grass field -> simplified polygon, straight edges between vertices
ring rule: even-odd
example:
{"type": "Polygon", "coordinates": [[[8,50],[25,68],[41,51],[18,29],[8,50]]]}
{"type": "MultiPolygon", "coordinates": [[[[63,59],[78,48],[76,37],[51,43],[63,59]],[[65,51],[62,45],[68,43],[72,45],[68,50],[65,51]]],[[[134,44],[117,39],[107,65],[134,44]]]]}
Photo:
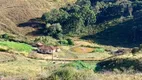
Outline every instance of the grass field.
{"type": "MultiPolygon", "coordinates": [[[[48,70],[46,70],[43,68],[48,66],[49,67],[52,65],[54,65],[50,62],[39,60],[29,59],[19,55],[16,56],[17,60],[16,61],[8,62],[6,62],[0,63],[0,76],[6,77],[7,78],[11,77],[12,78],[7,80],[9,80],[17,78],[20,78],[17,80],[21,79],[19,80],[23,79],[27,79],[34,80],[39,77],[47,71],[48,70]]],[[[6,55],[9,53],[5,53],[6,55]]]]}
{"type": "Polygon", "coordinates": [[[0,49],[1,51],[14,52],[18,53],[18,52],[23,54],[23,55],[27,55],[32,51],[33,47],[27,44],[14,42],[6,41],[0,41],[0,49]],[[17,52],[16,52],[16,51],[17,51],[17,52]]]}

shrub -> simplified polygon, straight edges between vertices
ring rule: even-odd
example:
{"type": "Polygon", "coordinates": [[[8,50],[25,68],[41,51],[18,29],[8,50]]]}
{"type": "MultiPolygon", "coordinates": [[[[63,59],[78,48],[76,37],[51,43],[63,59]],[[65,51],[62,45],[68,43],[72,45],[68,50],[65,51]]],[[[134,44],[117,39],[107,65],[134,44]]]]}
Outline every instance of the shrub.
{"type": "Polygon", "coordinates": [[[72,39],[64,39],[66,40],[61,40],[58,42],[62,45],[74,45],[74,43],[72,39]]]}
{"type": "Polygon", "coordinates": [[[1,36],[0,34],[0,38],[7,40],[12,39],[15,37],[12,35],[6,34],[2,34],[1,36]]]}
{"type": "Polygon", "coordinates": [[[67,39],[69,45],[74,45],[74,43],[72,39],[67,39]]]}
{"type": "Polygon", "coordinates": [[[93,74],[95,73],[91,70],[83,70],[79,72],[76,72],[74,76],[73,75],[73,80],[100,80],[93,74]]]}
{"type": "Polygon", "coordinates": [[[7,34],[2,34],[1,37],[2,38],[7,40],[8,38],[9,40],[9,35],[7,34]]]}
{"type": "Polygon", "coordinates": [[[68,45],[68,41],[66,40],[61,40],[58,42],[62,45],[68,45]]]}
{"type": "Polygon", "coordinates": [[[68,67],[68,68],[61,69],[52,74],[48,79],[49,80],[73,80],[73,77],[75,73],[75,69],[71,68],[68,67]]]}
{"type": "Polygon", "coordinates": [[[63,39],[63,35],[64,34],[60,33],[56,35],[55,38],[60,40],[63,39]]]}
{"type": "Polygon", "coordinates": [[[140,51],[139,47],[134,47],[131,52],[132,52],[133,56],[134,55],[140,51]]]}
{"type": "Polygon", "coordinates": [[[91,52],[102,52],[102,53],[106,50],[102,48],[97,48],[93,51],[91,52]]]}
{"type": "Polygon", "coordinates": [[[34,42],[39,42],[43,43],[47,45],[58,45],[58,44],[57,40],[49,36],[43,36],[41,37],[35,38],[34,42]]]}
{"type": "Polygon", "coordinates": [[[79,70],[85,69],[89,70],[94,68],[94,64],[92,67],[91,65],[86,63],[82,61],[74,61],[74,62],[67,64],[66,64],[61,67],[73,67],[79,70]]]}
{"type": "Polygon", "coordinates": [[[141,51],[142,49],[142,45],[141,43],[139,48],[140,48],[141,51]]]}
{"type": "Polygon", "coordinates": [[[58,70],[45,80],[99,80],[94,76],[94,72],[89,70],[90,71],[86,70],[79,71],[75,69],[70,67],[65,67],[67,68],[63,68],[59,70],[58,70]]]}

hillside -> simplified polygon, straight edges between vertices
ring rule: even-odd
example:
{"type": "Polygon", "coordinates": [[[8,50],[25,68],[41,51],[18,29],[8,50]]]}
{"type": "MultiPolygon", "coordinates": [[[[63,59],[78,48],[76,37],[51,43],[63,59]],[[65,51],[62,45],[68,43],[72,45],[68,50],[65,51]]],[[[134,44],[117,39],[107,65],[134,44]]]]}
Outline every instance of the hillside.
{"type": "Polygon", "coordinates": [[[142,80],[142,16],[142,0],[0,0],[0,80],[142,80]]]}
{"type": "Polygon", "coordinates": [[[26,27],[22,28],[18,27],[17,25],[21,23],[26,22],[30,19],[38,17],[42,17],[40,16],[45,12],[50,11],[52,9],[56,8],[56,9],[64,5],[70,3],[72,3],[76,0],[37,0],[39,1],[35,0],[0,0],[0,33],[4,33],[5,32],[7,33],[20,34],[24,35],[28,33],[29,32],[33,31],[34,29],[30,27],[26,27]]]}

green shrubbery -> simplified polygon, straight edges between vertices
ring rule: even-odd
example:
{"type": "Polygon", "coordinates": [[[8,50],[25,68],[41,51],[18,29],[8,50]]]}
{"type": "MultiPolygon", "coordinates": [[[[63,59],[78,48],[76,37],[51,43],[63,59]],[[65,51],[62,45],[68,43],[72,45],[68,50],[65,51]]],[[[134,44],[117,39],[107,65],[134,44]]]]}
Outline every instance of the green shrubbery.
{"type": "Polygon", "coordinates": [[[83,70],[79,71],[75,69],[70,67],[65,67],[67,68],[63,68],[56,71],[49,77],[48,76],[47,80],[99,80],[94,76],[94,72],[93,71],[83,70]]]}
{"type": "Polygon", "coordinates": [[[47,45],[58,45],[58,41],[55,39],[49,36],[41,36],[43,37],[39,37],[34,40],[34,42],[39,42],[43,43],[47,45]]]}
{"type": "Polygon", "coordinates": [[[63,38],[59,40],[57,40],[49,36],[41,36],[43,37],[39,37],[34,40],[34,42],[40,42],[45,44],[46,45],[74,45],[74,43],[72,39],[63,39],[63,38]]]}
{"type": "Polygon", "coordinates": [[[7,34],[2,34],[0,37],[7,40],[9,39],[9,35],[7,34]]]}
{"type": "Polygon", "coordinates": [[[74,62],[67,64],[66,64],[61,67],[74,67],[76,69],[80,70],[84,69],[88,70],[95,69],[93,68],[97,65],[93,64],[95,65],[91,65],[82,61],[74,61],[74,62]]]}
{"type": "Polygon", "coordinates": [[[62,65],[61,68],[53,72],[55,73],[52,74],[46,79],[51,80],[99,80],[95,77],[93,69],[95,68],[96,64],[91,65],[91,64],[81,61],[74,61],[74,62],[62,65]]]}
{"type": "Polygon", "coordinates": [[[62,25],[61,27],[60,23],[58,23],[52,24],[48,23],[47,22],[46,27],[43,28],[43,33],[48,36],[51,36],[57,39],[62,39],[63,35],[62,37],[62,25]]]}
{"type": "Polygon", "coordinates": [[[102,53],[105,52],[105,49],[101,48],[95,48],[94,51],[91,52],[98,52],[102,53]]]}
{"type": "Polygon", "coordinates": [[[131,51],[134,56],[135,54],[140,52],[141,50],[142,52],[142,45],[141,43],[139,47],[135,47],[131,49],[133,50],[131,51]]]}
{"type": "Polygon", "coordinates": [[[142,50],[142,44],[140,44],[139,49],[142,50]]]}
{"type": "Polygon", "coordinates": [[[9,40],[14,38],[14,36],[7,34],[2,34],[1,36],[0,34],[0,38],[5,40],[9,40]]]}
{"type": "Polygon", "coordinates": [[[72,39],[62,39],[64,40],[60,40],[59,43],[59,44],[64,45],[74,45],[74,43],[72,39]]]}
{"type": "MultiPolygon", "coordinates": [[[[61,8],[58,10],[55,9],[50,12],[46,13],[43,14],[41,18],[45,24],[49,26],[48,24],[61,24],[62,27],[61,27],[63,31],[62,33],[65,34],[82,34],[87,32],[86,30],[86,26],[88,26],[95,23],[96,21],[96,14],[91,6],[91,2],[89,0],[85,1],[87,0],[78,0],[74,5],[66,6],[68,7],[61,8]]],[[[43,33],[45,31],[45,34],[49,34],[49,32],[46,32],[46,30],[50,30],[48,29],[43,29],[43,33]]],[[[51,36],[53,36],[52,34],[51,36]]]]}
{"type": "MultiPolygon", "coordinates": [[[[131,16],[132,16],[133,6],[131,1],[122,1],[118,2],[116,1],[109,3],[106,1],[102,1],[84,0],[77,0],[75,4],[66,6],[66,7],[61,8],[58,10],[55,9],[50,12],[44,13],[41,18],[46,25],[51,24],[55,24],[59,23],[63,31],[62,33],[64,34],[68,34],[72,35],[76,34],[77,35],[82,35],[86,34],[91,33],[90,28],[91,28],[95,29],[97,25],[96,24],[96,20],[98,25],[98,23],[103,23],[105,23],[104,22],[118,18],[120,18],[122,16],[126,16],[126,17],[130,15],[131,16]]],[[[42,31],[47,30],[49,29],[45,29],[42,31]]],[[[47,31],[46,33],[48,34],[47,31]]]]}

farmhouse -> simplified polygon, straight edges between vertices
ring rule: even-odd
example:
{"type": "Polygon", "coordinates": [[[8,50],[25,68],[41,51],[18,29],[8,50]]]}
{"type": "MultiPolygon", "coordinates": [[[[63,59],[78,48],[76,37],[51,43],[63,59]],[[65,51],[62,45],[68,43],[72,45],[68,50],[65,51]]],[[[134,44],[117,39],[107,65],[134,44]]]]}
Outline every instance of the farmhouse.
{"type": "Polygon", "coordinates": [[[57,52],[61,51],[60,50],[60,48],[56,46],[46,46],[41,43],[37,43],[37,48],[38,46],[37,52],[45,54],[51,54],[57,52]]]}

